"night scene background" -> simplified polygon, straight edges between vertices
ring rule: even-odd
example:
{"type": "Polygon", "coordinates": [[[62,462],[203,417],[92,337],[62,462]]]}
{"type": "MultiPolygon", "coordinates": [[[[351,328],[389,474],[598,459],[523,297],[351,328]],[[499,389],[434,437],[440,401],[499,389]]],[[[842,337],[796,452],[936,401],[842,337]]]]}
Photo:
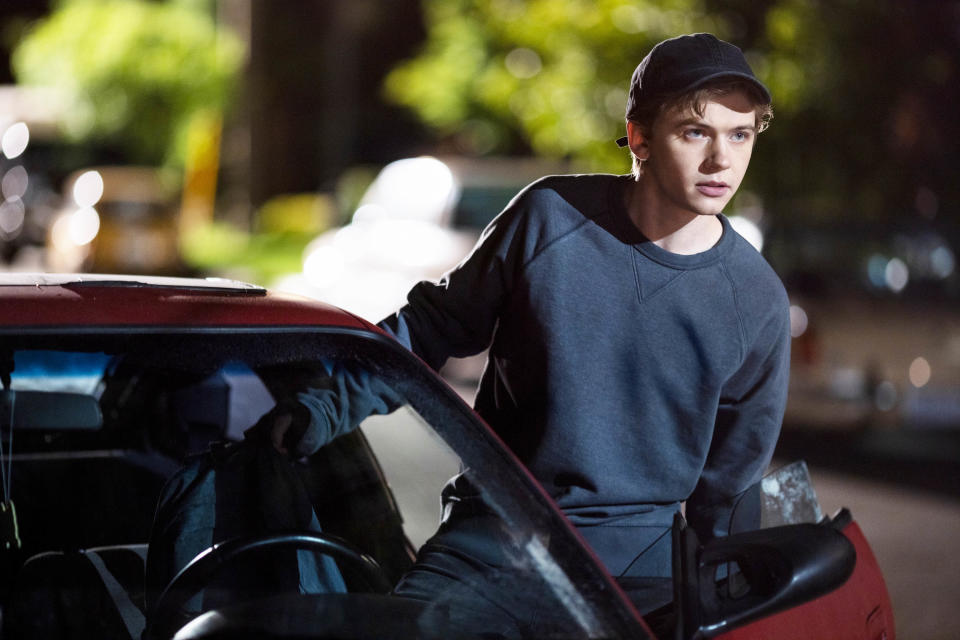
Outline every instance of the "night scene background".
{"type": "MultiPolygon", "coordinates": [[[[929,0],[270,0],[3,0],[0,15],[0,271],[132,273],[230,277],[326,300],[375,321],[396,307],[416,280],[437,277],[466,255],[484,225],[527,183],[550,172],[629,172],[629,153],[617,147],[630,73],[653,44],[673,35],[707,30],[740,46],[774,97],[774,120],[758,141],[744,185],[725,213],[774,266],[790,293],[793,358],[789,405],[778,457],[807,459],[827,509],[849,506],[874,545],[892,596],[901,638],[953,638],[960,565],[950,543],[960,532],[960,184],[960,2],[929,0]]],[[[444,373],[466,389],[476,377],[476,362],[462,362],[444,373]]]]}

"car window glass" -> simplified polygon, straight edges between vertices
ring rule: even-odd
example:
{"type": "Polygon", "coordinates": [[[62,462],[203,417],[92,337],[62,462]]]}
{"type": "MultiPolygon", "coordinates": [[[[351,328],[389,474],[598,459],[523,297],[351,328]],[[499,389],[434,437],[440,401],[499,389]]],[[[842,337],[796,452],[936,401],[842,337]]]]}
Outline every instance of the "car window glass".
{"type": "Polygon", "coordinates": [[[445,484],[460,471],[460,459],[412,408],[407,404],[388,416],[370,416],[360,426],[384,471],[403,518],[404,533],[417,549],[436,531],[441,515],[440,495],[445,484]]]}
{"type": "MultiPolygon", "coordinates": [[[[11,430],[4,429],[4,451],[9,455],[25,553],[148,542],[161,489],[188,462],[206,454],[214,442],[243,440],[243,433],[281,402],[305,393],[328,394],[346,429],[311,455],[294,462],[322,530],[344,539],[379,562],[399,594],[454,623],[456,629],[471,633],[546,637],[594,637],[636,621],[599,570],[536,485],[448,387],[422,369],[422,364],[397,347],[348,335],[253,331],[246,335],[207,334],[42,336],[0,337],[13,388],[51,394],[67,389],[94,399],[102,412],[102,428],[81,432],[67,429],[19,430],[11,445],[11,430]],[[472,538],[458,530],[444,538],[442,495],[450,502],[451,491],[468,508],[457,517],[477,521],[472,538]],[[390,407],[352,412],[363,393],[383,394],[390,407]],[[342,371],[355,373],[355,381],[345,385],[342,371]],[[416,565],[411,551],[422,551],[416,565]]],[[[232,499],[252,489],[242,485],[225,488],[232,499]]],[[[353,593],[349,567],[341,567],[348,593],[353,593]]]]}

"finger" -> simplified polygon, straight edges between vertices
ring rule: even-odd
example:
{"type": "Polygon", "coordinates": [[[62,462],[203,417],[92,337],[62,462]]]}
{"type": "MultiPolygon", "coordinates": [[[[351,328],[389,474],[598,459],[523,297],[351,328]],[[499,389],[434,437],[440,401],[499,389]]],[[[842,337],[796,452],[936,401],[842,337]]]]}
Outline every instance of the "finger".
{"type": "Polygon", "coordinates": [[[275,417],[270,435],[272,445],[279,453],[287,454],[288,450],[283,443],[284,437],[291,425],[292,421],[292,416],[287,413],[281,413],[275,417]]]}

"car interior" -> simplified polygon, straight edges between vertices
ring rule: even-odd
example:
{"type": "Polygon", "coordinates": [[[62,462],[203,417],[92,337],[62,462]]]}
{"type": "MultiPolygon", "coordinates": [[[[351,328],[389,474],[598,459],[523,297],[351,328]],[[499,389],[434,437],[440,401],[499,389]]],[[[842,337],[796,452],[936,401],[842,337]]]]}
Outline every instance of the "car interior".
{"type": "MultiPolygon", "coordinates": [[[[37,336],[7,340],[0,350],[3,384],[0,426],[3,446],[4,506],[13,504],[17,515],[6,517],[0,549],[3,638],[140,636],[147,602],[165,585],[146,585],[144,579],[148,546],[160,496],[167,482],[191,456],[195,458],[243,439],[243,431],[270,409],[289,376],[290,367],[259,366],[256,344],[237,351],[221,340],[218,349],[205,340],[178,340],[174,337],[125,336],[109,338],[37,336]],[[77,635],[77,620],[95,621],[95,627],[77,635]]],[[[392,584],[412,563],[413,550],[403,532],[398,509],[362,431],[356,430],[293,465],[326,534],[348,540],[375,560],[392,584]]],[[[257,522],[250,533],[267,533],[269,526],[257,522]]],[[[344,581],[364,579],[355,572],[343,571],[344,581]]]]}

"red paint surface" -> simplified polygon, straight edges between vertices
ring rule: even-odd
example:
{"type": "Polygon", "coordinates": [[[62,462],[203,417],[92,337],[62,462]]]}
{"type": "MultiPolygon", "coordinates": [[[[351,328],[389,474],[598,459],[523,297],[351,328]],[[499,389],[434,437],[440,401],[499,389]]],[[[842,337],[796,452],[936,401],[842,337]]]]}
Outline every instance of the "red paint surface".
{"type": "Polygon", "coordinates": [[[768,617],[719,636],[723,640],[895,640],[893,613],[889,597],[883,577],[868,543],[856,522],[852,522],[842,531],[854,545],[857,555],[856,565],[853,573],[846,583],[834,591],[805,604],[768,617]]]}
{"type": "Polygon", "coordinates": [[[371,330],[372,325],[353,315],[320,302],[296,296],[276,293],[229,293],[191,290],[186,288],[84,285],[79,287],[61,286],[0,286],[0,327],[176,326],[209,327],[255,326],[330,326],[371,330]]]}

